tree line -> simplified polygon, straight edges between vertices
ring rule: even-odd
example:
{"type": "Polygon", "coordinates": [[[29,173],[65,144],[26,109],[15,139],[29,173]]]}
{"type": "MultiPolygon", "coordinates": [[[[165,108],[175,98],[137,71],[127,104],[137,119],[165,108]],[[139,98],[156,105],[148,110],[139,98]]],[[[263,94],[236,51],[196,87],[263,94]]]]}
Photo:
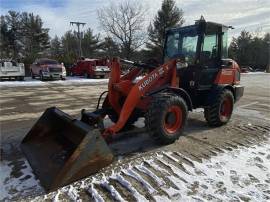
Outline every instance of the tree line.
{"type": "Polygon", "coordinates": [[[231,44],[230,42],[229,51],[229,57],[235,60],[242,66],[249,66],[255,69],[265,70],[267,67],[269,72],[270,58],[270,33],[267,33],[263,36],[256,36],[256,34],[251,34],[251,33],[244,30],[243,30],[238,37],[233,37],[231,44]]]}
{"type": "MultiPolygon", "coordinates": [[[[185,20],[183,10],[177,7],[174,0],[163,0],[161,7],[151,22],[147,26],[145,17],[148,10],[141,6],[138,2],[126,0],[121,2],[117,5],[113,4],[102,8],[97,11],[99,22],[104,31],[103,35],[99,34],[94,34],[90,27],[82,33],[69,30],[62,37],[56,36],[50,38],[48,33],[49,29],[43,27],[43,22],[39,15],[34,15],[33,13],[9,11],[6,15],[1,15],[0,27],[1,33],[0,50],[1,48],[0,58],[8,58],[19,59],[26,64],[31,64],[37,57],[48,57],[59,60],[67,65],[73,64],[78,58],[79,51],[78,44],[78,36],[80,36],[83,56],[91,58],[119,56],[126,59],[146,61],[151,59],[159,63],[161,62],[163,45],[165,36],[165,30],[172,27],[182,26],[185,20]]],[[[240,36],[233,38],[229,48],[229,55],[241,65],[247,65],[252,67],[265,69],[268,63],[269,55],[270,37],[269,32],[262,37],[254,36],[250,32],[242,31],[240,36]]]]}

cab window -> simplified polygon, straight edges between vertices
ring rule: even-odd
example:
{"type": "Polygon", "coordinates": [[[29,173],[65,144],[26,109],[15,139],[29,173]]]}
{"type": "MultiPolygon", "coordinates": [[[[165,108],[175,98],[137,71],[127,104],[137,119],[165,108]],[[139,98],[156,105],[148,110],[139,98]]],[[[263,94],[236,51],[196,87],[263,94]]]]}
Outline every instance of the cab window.
{"type": "Polygon", "coordinates": [[[228,57],[228,46],[227,42],[228,40],[228,36],[227,32],[224,32],[222,36],[222,55],[221,55],[223,59],[229,58],[228,57]]]}
{"type": "Polygon", "coordinates": [[[171,58],[180,57],[181,57],[185,58],[186,62],[190,65],[195,63],[196,53],[197,44],[198,40],[198,35],[195,28],[187,30],[180,30],[180,32],[172,33],[168,34],[167,38],[167,42],[165,48],[165,61],[166,61],[171,58]]]}
{"type": "Polygon", "coordinates": [[[171,58],[178,53],[179,36],[179,33],[174,33],[169,35],[168,35],[166,47],[166,55],[170,58],[171,58]]]}
{"type": "Polygon", "coordinates": [[[201,63],[208,67],[213,67],[215,66],[215,62],[217,58],[218,50],[218,38],[216,34],[212,34],[210,35],[205,35],[204,40],[203,47],[202,45],[201,59],[201,63]]]}

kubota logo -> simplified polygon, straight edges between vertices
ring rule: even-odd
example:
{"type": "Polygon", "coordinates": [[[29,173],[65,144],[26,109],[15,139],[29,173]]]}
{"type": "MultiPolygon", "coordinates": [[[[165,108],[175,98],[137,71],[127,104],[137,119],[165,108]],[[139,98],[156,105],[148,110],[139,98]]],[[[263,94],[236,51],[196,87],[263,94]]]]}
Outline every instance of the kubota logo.
{"type": "Polygon", "coordinates": [[[144,91],[142,90],[152,82],[157,79],[157,78],[163,74],[164,74],[164,71],[162,66],[158,71],[158,73],[156,72],[149,76],[144,82],[139,85],[139,90],[142,91],[144,91]]]}

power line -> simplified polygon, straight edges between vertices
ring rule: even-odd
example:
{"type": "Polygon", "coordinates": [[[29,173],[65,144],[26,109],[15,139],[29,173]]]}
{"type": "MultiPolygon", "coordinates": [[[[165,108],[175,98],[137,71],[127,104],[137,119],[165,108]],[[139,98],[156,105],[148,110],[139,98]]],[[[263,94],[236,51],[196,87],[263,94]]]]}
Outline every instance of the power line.
{"type": "Polygon", "coordinates": [[[70,22],[70,25],[76,25],[78,30],[77,34],[78,36],[79,41],[78,39],[79,42],[79,57],[83,56],[82,55],[81,41],[81,37],[80,26],[83,26],[87,23],[77,22],[70,22]]]}

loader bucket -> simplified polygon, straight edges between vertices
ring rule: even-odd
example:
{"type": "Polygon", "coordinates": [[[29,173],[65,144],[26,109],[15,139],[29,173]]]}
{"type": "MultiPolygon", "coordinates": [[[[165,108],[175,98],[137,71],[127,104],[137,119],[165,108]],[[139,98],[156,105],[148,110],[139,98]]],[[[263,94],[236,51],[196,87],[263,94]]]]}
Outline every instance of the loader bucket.
{"type": "Polygon", "coordinates": [[[47,192],[51,191],[94,173],[98,171],[102,168],[110,164],[113,160],[113,155],[100,133],[98,129],[93,129],[88,125],[71,117],[58,109],[54,107],[46,110],[23,140],[21,146],[22,150],[29,162],[34,172],[47,192]]]}

